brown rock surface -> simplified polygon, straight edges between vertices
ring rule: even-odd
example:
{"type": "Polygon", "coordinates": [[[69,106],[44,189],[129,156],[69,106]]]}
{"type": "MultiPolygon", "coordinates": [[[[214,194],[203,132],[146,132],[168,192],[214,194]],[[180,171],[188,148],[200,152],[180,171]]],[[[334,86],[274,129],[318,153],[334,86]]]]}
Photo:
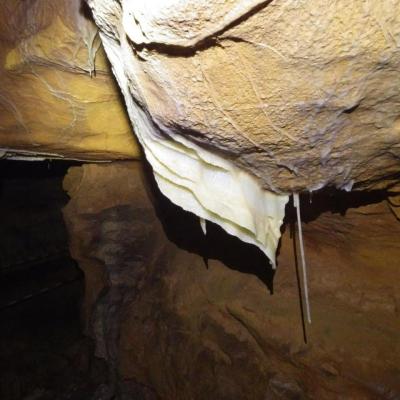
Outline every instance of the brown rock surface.
{"type": "Polygon", "coordinates": [[[43,154],[49,157],[60,157],[97,160],[139,157],[139,152],[127,117],[97,33],[97,29],[89,16],[90,12],[81,0],[5,0],[0,3],[0,152],[35,154],[43,154]]]}
{"type": "Polygon", "coordinates": [[[71,251],[83,269],[87,278],[86,304],[88,327],[97,341],[98,354],[108,359],[115,381],[122,389],[142,394],[144,398],[179,399],[349,399],[394,399],[400,396],[400,347],[399,246],[400,224],[390,210],[385,193],[359,194],[320,194],[311,200],[303,198],[304,233],[309,271],[309,281],[313,323],[306,327],[307,344],[304,344],[293,245],[289,227],[293,214],[289,208],[287,227],[283,235],[276,274],[267,268],[267,261],[260,251],[226,234],[215,225],[208,224],[207,236],[203,236],[197,219],[171,204],[153,188],[148,192],[148,176],[142,174],[140,163],[114,163],[110,165],[86,165],[72,168],[65,182],[71,200],[64,213],[71,238],[71,251]]]}
{"type": "Polygon", "coordinates": [[[90,0],[105,46],[128,104],[137,133],[145,140],[148,135],[170,141],[180,137],[233,161],[236,165],[257,177],[264,188],[280,193],[318,189],[324,186],[371,188],[386,187],[398,178],[400,166],[400,54],[398,50],[400,39],[400,0],[332,2],[327,5],[325,0],[283,1],[243,0],[185,0],[146,1],[126,0],[90,0]]]}

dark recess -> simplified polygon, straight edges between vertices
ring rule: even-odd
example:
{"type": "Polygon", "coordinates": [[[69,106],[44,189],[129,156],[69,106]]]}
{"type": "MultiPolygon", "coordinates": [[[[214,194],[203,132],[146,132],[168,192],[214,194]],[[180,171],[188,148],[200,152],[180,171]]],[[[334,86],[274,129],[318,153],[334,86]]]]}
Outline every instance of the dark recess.
{"type": "Polygon", "coordinates": [[[83,292],[83,275],[69,254],[67,234],[61,211],[69,199],[62,188],[62,180],[72,163],[63,161],[27,162],[1,160],[0,165],[0,314],[1,321],[0,340],[0,399],[5,400],[33,399],[38,400],[89,399],[97,386],[106,380],[107,371],[103,363],[93,357],[93,343],[83,335],[80,317],[80,304],[83,292]]]}

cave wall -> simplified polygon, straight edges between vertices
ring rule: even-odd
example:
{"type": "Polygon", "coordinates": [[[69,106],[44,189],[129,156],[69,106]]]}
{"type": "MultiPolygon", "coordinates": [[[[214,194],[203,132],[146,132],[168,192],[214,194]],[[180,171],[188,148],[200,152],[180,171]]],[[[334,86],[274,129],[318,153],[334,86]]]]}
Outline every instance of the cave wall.
{"type": "Polygon", "coordinates": [[[88,164],[71,168],[63,184],[71,199],[64,211],[72,254],[84,272],[86,289],[82,312],[86,332],[96,340],[96,355],[107,360],[110,371],[109,393],[149,399],[242,399],[317,398],[393,399],[400,396],[399,295],[400,224],[399,175],[399,25],[398,0],[325,4],[321,1],[209,1],[163,2],[168,8],[145,9],[146,1],[89,0],[101,33],[97,31],[85,2],[74,0],[7,0],[0,3],[0,157],[68,158],[99,161],[142,158],[130,128],[132,122],[157,179],[143,162],[115,162],[101,165],[88,164]],[[293,209],[288,194],[301,191],[313,324],[305,326],[301,310],[293,209]],[[208,221],[205,235],[196,217],[175,206],[161,194],[156,184],[173,202],[205,219],[212,220],[244,241],[236,239],[208,221]],[[125,98],[130,122],[101,44],[100,35],[125,98]],[[364,192],[317,191],[324,186],[369,190],[364,192]],[[277,271],[272,270],[261,248],[273,263],[278,248],[277,271]]]}
{"type": "Polygon", "coordinates": [[[302,198],[305,246],[309,270],[309,284],[313,323],[303,328],[299,297],[293,234],[293,210],[290,206],[280,248],[276,273],[268,267],[268,261],[261,251],[234,238],[215,225],[208,223],[205,237],[196,217],[175,206],[160,194],[148,170],[138,162],[107,165],[87,165],[72,168],[63,182],[71,199],[64,213],[71,239],[72,254],[84,271],[86,277],[85,314],[87,330],[97,341],[97,355],[107,359],[114,377],[113,390],[141,394],[144,398],[179,399],[282,399],[309,398],[326,399],[349,398],[362,399],[395,398],[400,395],[399,376],[400,349],[398,340],[400,307],[398,271],[400,225],[390,207],[385,193],[377,192],[369,195],[328,193],[302,198]]]}
{"type": "Polygon", "coordinates": [[[102,160],[139,157],[139,151],[109,65],[86,3],[80,0],[7,0],[0,3],[0,156],[18,154],[31,155],[42,155],[48,158],[64,158],[102,160]]]}

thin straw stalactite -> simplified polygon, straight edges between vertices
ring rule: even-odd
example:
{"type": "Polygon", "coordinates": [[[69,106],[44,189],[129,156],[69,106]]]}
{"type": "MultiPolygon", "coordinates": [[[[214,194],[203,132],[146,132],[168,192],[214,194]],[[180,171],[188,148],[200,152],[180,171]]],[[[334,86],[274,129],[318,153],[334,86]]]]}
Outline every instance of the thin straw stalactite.
{"type": "Polygon", "coordinates": [[[299,196],[296,192],[293,196],[294,206],[296,209],[298,229],[298,233],[300,248],[301,261],[302,265],[303,284],[303,288],[305,303],[305,312],[309,325],[311,322],[311,314],[310,309],[308,289],[307,272],[307,268],[305,258],[303,238],[302,231],[300,205],[299,196]]]}

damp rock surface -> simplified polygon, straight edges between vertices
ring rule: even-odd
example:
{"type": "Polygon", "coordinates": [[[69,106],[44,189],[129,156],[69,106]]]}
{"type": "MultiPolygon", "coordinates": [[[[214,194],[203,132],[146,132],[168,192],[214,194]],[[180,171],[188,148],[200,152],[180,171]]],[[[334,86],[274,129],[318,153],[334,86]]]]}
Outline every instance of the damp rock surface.
{"type": "Polygon", "coordinates": [[[22,154],[26,156],[44,156],[48,158],[64,158],[100,160],[139,157],[139,152],[120,95],[98,35],[98,30],[92,20],[90,11],[85,2],[78,0],[13,0],[0,3],[0,156],[7,154],[22,154]]]}
{"type": "Polygon", "coordinates": [[[400,168],[399,90],[399,68],[400,14],[392,12],[400,4],[398,0],[386,0],[378,4],[362,0],[354,0],[351,5],[335,2],[328,6],[322,1],[270,1],[252,0],[208,1],[186,0],[145,1],[89,0],[104,47],[125,100],[128,113],[161,192],[175,204],[205,220],[216,223],[229,233],[260,248],[274,265],[286,203],[291,193],[316,191],[328,186],[349,191],[353,189],[381,189],[389,187],[398,181],[400,168]]]}
{"type": "Polygon", "coordinates": [[[333,186],[349,190],[353,187],[368,189],[388,186],[395,181],[399,171],[400,117],[400,54],[398,50],[400,39],[400,3],[396,0],[373,1],[355,0],[350,3],[307,0],[297,1],[233,0],[228,1],[168,0],[163,1],[105,0],[89,0],[106,50],[125,98],[132,121],[143,143],[148,135],[170,141],[185,140],[230,160],[237,166],[253,175],[263,188],[279,193],[287,193],[333,186]]]}
{"type": "Polygon", "coordinates": [[[365,399],[396,398],[400,395],[399,376],[400,349],[398,341],[400,292],[398,273],[400,224],[393,213],[385,193],[361,194],[321,194],[312,198],[302,197],[303,223],[306,256],[308,261],[312,324],[302,327],[293,237],[291,231],[293,216],[291,211],[282,238],[276,273],[267,267],[268,261],[261,251],[228,235],[216,225],[207,222],[207,236],[203,234],[197,218],[175,206],[159,193],[150,173],[143,174],[140,163],[125,163],[106,165],[88,165],[72,168],[64,182],[71,199],[64,213],[71,239],[72,254],[84,271],[86,279],[86,295],[84,306],[87,330],[97,342],[97,355],[106,358],[115,374],[116,387],[123,393],[141,393],[142,398],[171,400],[188,399],[331,399],[344,398],[365,399]]]}

